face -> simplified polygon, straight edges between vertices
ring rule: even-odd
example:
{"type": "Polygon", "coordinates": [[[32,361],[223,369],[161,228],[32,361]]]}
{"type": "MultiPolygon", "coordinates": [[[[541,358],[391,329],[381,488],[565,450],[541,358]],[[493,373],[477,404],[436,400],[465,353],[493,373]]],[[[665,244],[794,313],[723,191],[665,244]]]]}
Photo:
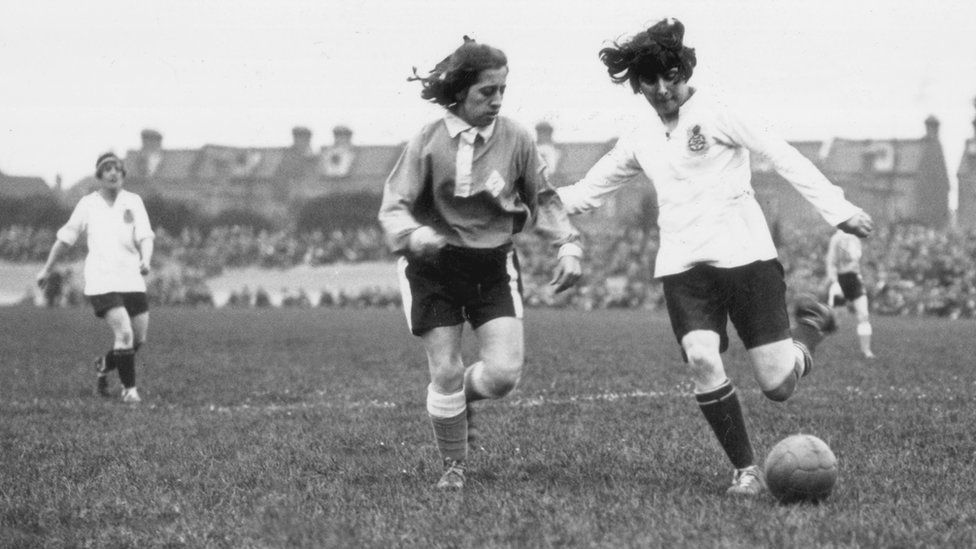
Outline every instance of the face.
{"type": "Polygon", "coordinates": [[[505,91],[508,71],[507,66],[495,69],[487,69],[480,72],[478,81],[468,89],[464,96],[460,98],[456,113],[460,118],[473,126],[482,127],[490,125],[498,115],[502,104],[505,91]]]}
{"type": "Polygon", "coordinates": [[[113,190],[121,188],[124,178],[121,164],[117,162],[108,162],[102,167],[100,176],[98,179],[102,188],[113,190]]]}
{"type": "Polygon", "coordinates": [[[664,74],[660,74],[653,78],[641,78],[639,82],[641,92],[662,119],[672,119],[676,117],[680,106],[687,100],[690,95],[688,83],[681,75],[677,68],[672,68],[664,74]]]}

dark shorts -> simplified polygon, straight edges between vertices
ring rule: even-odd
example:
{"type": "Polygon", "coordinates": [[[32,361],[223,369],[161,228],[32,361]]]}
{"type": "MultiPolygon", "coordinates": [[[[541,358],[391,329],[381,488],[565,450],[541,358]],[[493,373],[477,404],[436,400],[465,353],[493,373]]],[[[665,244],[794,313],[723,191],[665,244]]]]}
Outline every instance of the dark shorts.
{"type": "Polygon", "coordinates": [[[145,292],[113,292],[109,293],[87,296],[94,310],[95,316],[103,318],[111,308],[124,307],[131,318],[132,317],[149,311],[147,295],[145,292]]]}
{"type": "Polygon", "coordinates": [[[719,268],[707,265],[698,265],[687,271],[662,278],[665,298],[673,330],[679,344],[685,335],[694,330],[708,330],[720,334],[720,353],[728,348],[729,340],[726,330],[727,320],[731,321],[744,345],[748,349],[789,338],[791,334],[786,302],[786,287],[783,267],[777,259],[771,259],[733,268],[719,268]]]}
{"type": "Polygon", "coordinates": [[[838,283],[842,291],[844,297],[846,301],[852,301],[866,294],[865,293],[862,279],[859,273],[849,272],[847,273],[838,273],[838,283]]]}
{"type": "Polygon", "coordinates": [[[433,258],[424,260],[403,257],[398,260],[398,270],[405,313],[412,333],[419,336],[436,327],[454,326],[468,321],[474,329],[493,319],[503,317],[522,318],[522,289],[518,258],[513,248],[508,245],[491,249],[476,249],[447,246],[433,258]]]}

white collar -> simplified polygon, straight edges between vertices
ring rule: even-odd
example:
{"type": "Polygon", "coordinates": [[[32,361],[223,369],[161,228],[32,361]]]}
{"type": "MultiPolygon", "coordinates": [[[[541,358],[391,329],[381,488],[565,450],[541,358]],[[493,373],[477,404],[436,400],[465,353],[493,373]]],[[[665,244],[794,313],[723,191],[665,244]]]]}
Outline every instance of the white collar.
{"type": "MultiPolygon", "coordinates": [[[[461,133],[475,127],[448,110],[444,119],[449,134],[452,139],[456,137],[461,133]]],[[[487,126],[483,127],[478,127],[476,132],[486,142],[493,134],[497,120],[497,118],[487,126]]]]}

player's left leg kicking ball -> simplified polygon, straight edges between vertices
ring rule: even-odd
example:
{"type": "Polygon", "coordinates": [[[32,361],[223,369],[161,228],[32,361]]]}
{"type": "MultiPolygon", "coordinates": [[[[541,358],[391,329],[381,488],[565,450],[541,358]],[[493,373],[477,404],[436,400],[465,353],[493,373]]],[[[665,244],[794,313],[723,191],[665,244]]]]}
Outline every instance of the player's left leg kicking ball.
{"type": "Polygon", "coordinates": [[[461,489],[465,481],[465,465],[471,433],[469,429],[470,403],[478,400],[502,398],[517,387],[521,374],[524,354],[520,277],[514,251],[508,246],[499,249],[483,250],[449,248],[442,251],[436,264],[420,260],[401,258],[398,263],[405,312],[412,332],[423,340],[430,372],[430,383],[427,389],[427,409],[443,465],[442,475],[436,486],[440,489],[461,489]],[[466,369],[461,358],[461,339],[465,320],[470,323],[478,341],[479,360],[466,369]]]}
{"type": "Polygon", "coordinates": [[[754,496],[764,492],[764,482],[753,451],[739,399],[732,381],[727,377],[721,357],[728,345],[727,320],[731,320],[748,351],[756,379],[767,398],[776,401],[787,400],[795,391],[798,379],[812,370],[812,351],[824,335],[825,322],[833,320],[828,307],[819,304],[803,302],[797,305],[798,330],[793,339],[785,303],[785,284],[782,277],[782,268],[775,259],[729,269],[700,265],[680,274],[664,277],[664,290],[673,329],[681,345],[691,374],[697,403],[734,468],[732,484],[726,492],[733,495],[754,496]]]}

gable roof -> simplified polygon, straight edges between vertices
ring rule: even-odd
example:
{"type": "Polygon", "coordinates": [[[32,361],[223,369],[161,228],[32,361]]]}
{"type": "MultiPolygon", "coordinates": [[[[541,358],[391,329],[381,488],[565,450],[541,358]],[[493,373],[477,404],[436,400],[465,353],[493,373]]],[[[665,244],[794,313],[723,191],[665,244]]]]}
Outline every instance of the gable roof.
{"type": "Polygon", "coordinates": [[[604,142],[580,142],[552,143],[559,153],[559,157],[554,172],[556,176],[563,175],[572,176],[584,174],[617,143],[615,139],[604,142]]]}
{"type": "Polygon", "coordinates": [[[867,139],[855,140],[839,138],[834,139],[822,164],[824,170],[836,174],[860,174],[865,172],[865,163],[876,157],[882,162],[884,155],[890,155],[890,167],[883,171],[898,173],[918,173],[927,144],[925,138],[915,139],[887,139],[879,140],[867,139]]]}
{"type": "MultiPolygon", "coordinates": [[[[392,170],[406,143],[398,145],[387,145],[353,146],[354,156],[348,177],[353,178],[371,178],[380,177],[385,180],[392,170]]],[[[323,147],[320,154],[324,159],[333,147],[323,147]]],[[[325,176],[324,170],[321,174],[325,176]]]]}
{"type": "Polygon", "coordinates": [[[200,151],[192,149],[166,149],[158,151],[159,157],[158,162],[150,174],[148,156],[139,150],[128,150],[124,161],[127,172],[127,177],[150,177],[159,179],[178,180],[189,178],[193,173],[193,169],[200,151]]]}
{"type": "Polygon", "coordinates": [[[971,138],[966,140],[964,149],[957,175],[962,176],[968,176],[976,179],[976,139],[971,138]]]}

